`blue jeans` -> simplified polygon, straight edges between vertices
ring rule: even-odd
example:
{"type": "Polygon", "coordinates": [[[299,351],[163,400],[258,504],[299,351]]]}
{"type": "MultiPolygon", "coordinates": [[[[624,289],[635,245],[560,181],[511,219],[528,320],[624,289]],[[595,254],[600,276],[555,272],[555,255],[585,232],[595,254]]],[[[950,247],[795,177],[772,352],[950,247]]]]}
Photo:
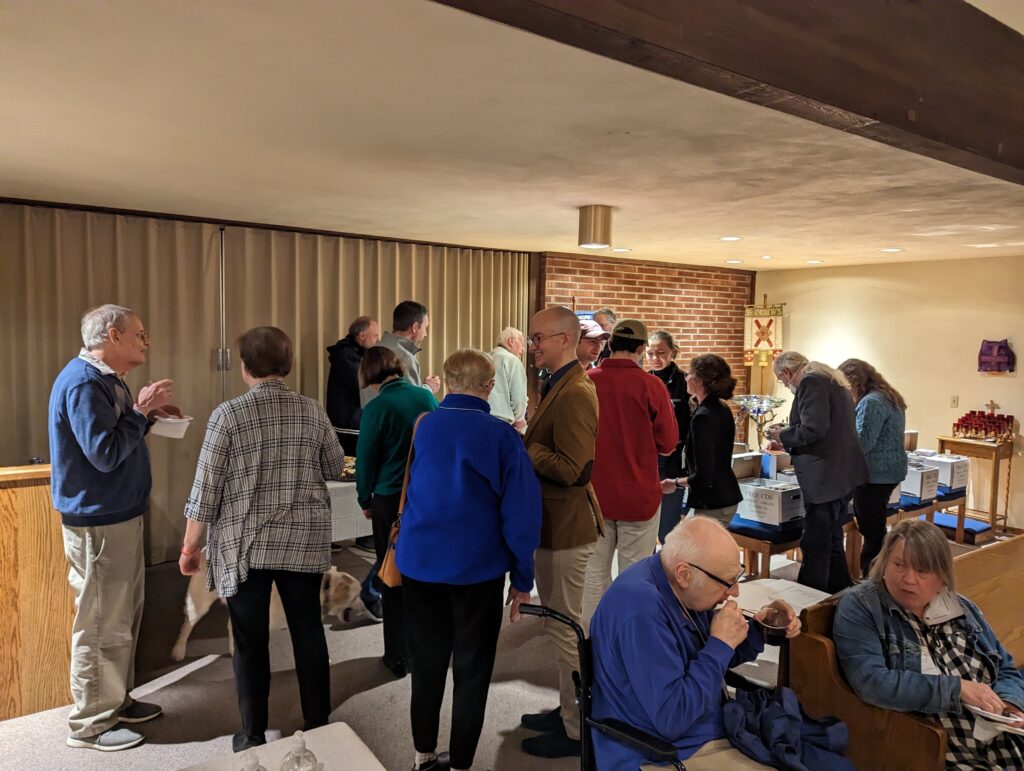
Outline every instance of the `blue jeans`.
{"type": "MultiPolygon", "coordinates": [[[[681,489],[662,497],[658,538],[660,543],[664,543],[666,536],[681,520],[687,510],[684,504],[685,491],[681,489]]],[[[659,480],[668,478],[667,459],[660,455],[658,460],[659,480]]]]}
{"type": "Polygon", "coordinates": [[[376,560],[365,577],[361,585],[360,599],[363,601],[364,605],[368,606],[381,599],[381,594],[377,587],[377,573],[380,566],[379,560],[376,560]]]}

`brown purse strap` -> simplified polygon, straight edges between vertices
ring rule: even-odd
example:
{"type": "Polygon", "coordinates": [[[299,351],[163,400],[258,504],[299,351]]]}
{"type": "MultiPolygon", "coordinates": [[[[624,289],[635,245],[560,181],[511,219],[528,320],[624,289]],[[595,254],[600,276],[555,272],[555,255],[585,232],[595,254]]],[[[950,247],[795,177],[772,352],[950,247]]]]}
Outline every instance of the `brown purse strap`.
{"type": "Polygon", "coordinates": [[[414,424],[410,439],[410,443],[398,510],[398,515],[400,518],[406,503],[411,466],[414,454],[414,442],[417,430],[421,421],[428,413],[424,412],[418,416],[414,424]]]}

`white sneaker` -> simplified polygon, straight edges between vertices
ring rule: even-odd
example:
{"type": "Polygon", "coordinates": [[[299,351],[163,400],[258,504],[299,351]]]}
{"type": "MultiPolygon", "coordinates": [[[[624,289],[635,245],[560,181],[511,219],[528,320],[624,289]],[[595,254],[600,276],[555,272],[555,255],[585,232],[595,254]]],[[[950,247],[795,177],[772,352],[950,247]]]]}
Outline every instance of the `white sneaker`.
{"type": "Polygon", "coordinates": [[[107,752],[112,752],[129,749],[142,743],[146,739],[143,735],[119,723],[112,728],[99,734],[90,737],[80,738],[69,736],[66,741],[67,745],[74,748],[87,748],[107,752]]]}

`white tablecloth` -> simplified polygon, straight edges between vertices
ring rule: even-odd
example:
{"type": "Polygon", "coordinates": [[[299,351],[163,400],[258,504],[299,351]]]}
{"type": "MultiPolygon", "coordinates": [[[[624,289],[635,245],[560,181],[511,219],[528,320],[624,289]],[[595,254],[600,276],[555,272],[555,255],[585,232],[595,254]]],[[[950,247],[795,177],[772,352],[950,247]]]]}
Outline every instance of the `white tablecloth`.
{"type": "MultiPolygon", "coordinates": [[[[387,771],[357,735],[346,723],[337,722],[304,733],[307,749],[314,753],[326,771],[387,771]]],[[[280,768],[284,756],[294,748],[294,738],[289,736],[253,749],[259,758],[260,764],[270,771],[280,768]]],[[[189,767],[187,771],[238,771],[243,768],[242,754],[232,754],[189,767]]]]}
{"type": "Polygon", "coordinates": [[[365,518],[357,501],[356,486],[354,482],[346,482],[328,481],[326,484],[331,498],[332,518],[332,541],[342,541],[372,534],[372,526],[371,521],[365,518]]]}

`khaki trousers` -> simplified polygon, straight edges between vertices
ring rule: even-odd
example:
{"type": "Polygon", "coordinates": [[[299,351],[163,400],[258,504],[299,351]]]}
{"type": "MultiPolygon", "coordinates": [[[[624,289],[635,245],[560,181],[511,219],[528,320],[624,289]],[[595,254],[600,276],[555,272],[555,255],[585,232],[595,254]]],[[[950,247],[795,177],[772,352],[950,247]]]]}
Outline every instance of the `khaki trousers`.
{"type": "MultiPolygon", "coordinates": [[[[555,550],[540,548],[535,551],[535,577],[541,604],[568,616],[578,623],[582,623],[582,608],[584,585],[587,565],[594,548],[594,543],[567,549],[555,550]]],[[[579,667],[577,639],[573,630],[566,625],[550,619],[544,619],[544,632],[555,646],[558,660],[561,716],[568,736],[575,740],[580,740],[580,718],[572,675],[579,667]]]]}
{"type": "Polygon", "coordinates": [[[70,682],[74,705],[68,718],[71,735],[76,738],[87,738],[106,731],[118,722],[118,713],[133,703],[129,693],[134,685],[134,659],[143,609],[144,590],[143,517],[139,516],[120,524],[85,527],[63,526],[65,553],[69,563],[69,582],[75,594],[77,610],[72,631],[70,682]]]}
{"type": "MultiPolygon", "coordinates": [[[[719,739],[706,743],[693,755],[684,761],[687,771],[722,771],[723,769],[743,771],[762,771],[772,767],[760,764],[744,755],[732,747],[727,739],[719,739]]],[[[643,765],[640,771],[664,771],[665,766],[643,765]]]]}
{"type": "Polygon", "coordinates": [[[589,625],[598,604],[612,582],[611,572],[613,557],[618,553],[618,574],[635,563],[654,554],[656,546],[660,519],[660,505],[655,515],[645,521],[627,521],[605,520],[604,536],[598,539],[587,568],[583,605],[584,627],[589,636],[589,625]]]}
{"type": "Polygon", "coordinates": [[[687,515],[687,520],[696,516],[702,516],[718,520],[724,526],[728,527],[733,517],[737,511],[738,505],[734,505],[717,509],[707,509],[703,510],[691,509],[687,515]]]}

